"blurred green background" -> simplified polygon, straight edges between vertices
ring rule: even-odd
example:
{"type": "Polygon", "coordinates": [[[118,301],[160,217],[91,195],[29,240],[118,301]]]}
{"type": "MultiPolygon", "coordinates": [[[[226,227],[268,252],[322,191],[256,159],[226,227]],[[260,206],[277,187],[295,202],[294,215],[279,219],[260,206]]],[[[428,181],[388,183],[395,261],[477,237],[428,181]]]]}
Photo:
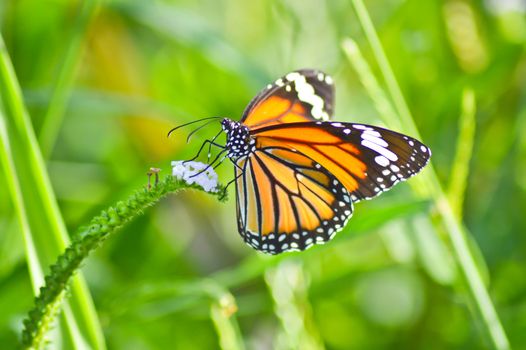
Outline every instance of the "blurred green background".
{"type": "MultiPolygon", "coordinates": [[[[218,126],[209,126],[185,144],[186,131],[167,139],[166,134],[173,126],[202,117],[221,116],[238,119],[247,103],[263,86],[289,71],[306,67],[321,69],[334,76],[337,91],[335,119],[382,125],[379,112],[340,45],[345,38],[353,38],[378,78],[379,69],[349,0],[226,0],[128,1],[4,0],[0,2],[0,28],[19,81],[29,115],[40,143],[61,213],[70,234],[103,209],[145,185],[148,167],[156,166],[169,174],[171,161],[193,157],[203,140],[216,134],[218,126]],[[71,81],[63,85],[58,110],[48,110],[58,81],[71,81]]],[[[236,227],[234,195],[225,205],[202,193],[190,191],[163,200],[106,242],[83,264],[82,272],[87,281],[109,349],[211,349],[233,345],[250,349],[479,349],[492,348],[463,283],[448,240],[437,221],[432,201],[417,198],[406,182],[374,201],[357,204],[350,224],[328,245],[275,258],[262,256],[243,244],[236,227]]],[[[468,153],[462,160],[469,170],[466,189],[452,194],[462,206],[463,223],[472,235],[472,251],[512,347],[526,349],[526,159],[526,3],[522,0],[449,1],[371,0],[365,2],[424,142],[433,149],[433,164],[445,189],[458,177],[455,165],[464,91],[475,93],[476,118],[463,120],[475,136],[465,135],[468,153]]],[[[7,172],[1,171],[0,180],[0,348],[14,348],[18,342],[22,319],[32,306],[33,296],[21,231],[10,194],[5,187],[7,172]]],[[[230,164],[219,168],[220,182],[227,183],[234,176],[230,164]]]]}

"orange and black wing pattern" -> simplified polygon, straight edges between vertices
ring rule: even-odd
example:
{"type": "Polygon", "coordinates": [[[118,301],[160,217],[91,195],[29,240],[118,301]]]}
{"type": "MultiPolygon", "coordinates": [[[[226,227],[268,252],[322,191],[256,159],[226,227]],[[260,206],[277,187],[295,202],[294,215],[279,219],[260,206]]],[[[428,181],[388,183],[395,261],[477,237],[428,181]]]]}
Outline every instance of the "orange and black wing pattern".
{"type": "Polygon", "coordinates": [[[318,70],[303,69],[289,73],[268,86],[257,95],[246,108],[240,121],[246,126],[253,130],[264,127],[275,125],[297,122],[320,121],[327,121],[332,117],[334,102],[334,90],[332,78],[328,75],[318,70]]]}
{"type": "Polygon", "coordinates": [[[387,190],[397,183],[417,174],[429,161],[431,154],[430,149],[419,141],[413,138],[387,129],[363,124],[334,122],[308,122],[266,127],[250,133],[256,138],[256,147],[284,147],[293,149],[311,159],[320,165],[336,178],[346,189],[349,193],[353,202],[374,197],[387,190]]]}
{"type": "Polygon", "coordinates": [[[235,165],[237,213],[239,231],[245,242],[257,250],[271,254],[294,250],[304,250],[314,245],[327,242],[342,228],[353,213],[353,203],[374,197],[416,174],[429,162],[431,152],[429,148],[414,138],[386,129],[364,124],[329,121],[333,113],[334,91],[331,77],[317,70],[300,70],[288,74],[274,82],[256,96],[246,109],[239,123],[225,117],[221,122],[223,130],[227,135],[227,142],[223,150],[235,165]]]}
{"type": "Polygon", "coordinates": [[[246,243],[258,250],[271,254],[276,254],[286,251],[303,250],[315,244],[322,244],[329,240],[343,227],[352,214],[352,202],[348,191],[330,172],[307,156],[287,147],[268,145],[259,148],[249,156],[239,159],[236,165],[236,191],[238,226],[241,235],[246,243]]]}

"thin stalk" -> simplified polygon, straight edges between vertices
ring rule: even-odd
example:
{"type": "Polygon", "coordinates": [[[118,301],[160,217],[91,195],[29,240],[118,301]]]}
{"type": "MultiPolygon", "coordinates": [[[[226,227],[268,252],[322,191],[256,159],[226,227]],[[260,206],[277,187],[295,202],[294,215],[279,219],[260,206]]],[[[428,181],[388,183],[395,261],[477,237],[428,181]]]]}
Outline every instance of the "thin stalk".
{"type": "Polygon", "coordinates": [[[78,17],[62,62],[61,63],[55,84],[43,122],[39,137],[40,144],[43,155],[47,158],[52,151],[61,125],[64,118],[64,114],[71,92],[71,87],[75,78],[78,64],[83,51],[85,34],[90,22],[96,12],[100,0],[86,0],[79,3],[80,8],[78,17]]]}
{"type": "MultiPolygon", "coordinates": [[[[99,215],[93,218],[87,227],[80,228],[73,238],[72,243],[51,267],[51,273],[45,277],[45,284],[40,290],[40,294],[35,300],[35,305],[24,322],[24,329],[22,335],[22,343],[25,348],[39,348],[45,341],[45,335],[54,319],[55,314],[60,308],[60,304],[68,285],[69,281],[82,262],[113,233],[157,202],[169,193],[175,193],[181,190],[190,188],[201,189],[198,185],[189,185],[181,180],[175,180],[172,176],[168,176],[150,189],[144,188],[131,195],[126,201],[120,202],[104,211],[99,215]]],[[[225,197],[224,187],[220,191],[213,193],[222,201],[225,197]]]]}
{"type": "MultiPolygon", "coordinates": [[[[23,103],[21,92],[12,64],[1,36],[0,37],[0,103],[3,109],[2,117],[2,144],[4,148],[3,166],[7,172],[7,178],[12,178],[10,187],[19,221],[22,225],[29,271],[33,288],[36,292],[43,282],[43,276],[48,266],[67,246],[69,239],[54,194],[29,116],[23,103]]],[[[72,283],[70,303],[72,311],[71,316],[65,315],[66,327],[61,328],[66,341],[76,347],[81,347],[86,341],[92,348],[105,349],[102,333],[90,295],[82,276],[78,274],[72,283]],[[71,329],[81,329],[84,341],[70,333],[71,329]]]]}
{"type": "Polygon", "coordinates": [[[377,61],[387,86],[387,89],[392,98],[396,110],[398,114],[398,118],[404,127],[406,132],[417,138],[420,138],[419,132],[415,125],[410,111],[406,103],[393,71],[387,58],[373,24],[366,8],[361,0],[351,0],[358,17],[360,24],[373,51],[374,56],[377,61]]]}
{"type": "Polygon", "coordinates": [[[462,210],[469,172],[469,166],[471,159],[475,134],[476,122],[475,118],[476,108],[475,92],[471,89],[464,89],[462,97],[462,112],[459,119],[459,134],[456,148],[456,152],[450,177],[450,182],[447,191],[450,203],[457,218],[462,219],[462,210]]]}
{"type": "Polygon", "coordinates": [[[204,291],[212,300],[210,308],[210,316],[218,335],[220,348],[224,350],[244,350],[245,348],[235,314],[238,309],[234,296],[226,289],[212,280],[205,282],[204,291]]]}
{"type": "MultiPolygon", "coordinates": [[[[439,214],[446,228],[457,261],[472,298],[482,321],[483,328],[493,347],[499,350],[506,350],[510,348],[509,342],[490,297],[485,287],[481,276],[476,266],[475,260],[469,248],[462,224],[456,217],[450,203],[441,186],[431,163],[424,178],[430,195],[434,200],[439,214]]],[[[419,134],[403,95],[391,68],[366,8],[361,0],[351,0],[357,14],[360,23],[370,44],[383,76],[386,82],[388,92],[394,104],[399,120],[394,122],[390,117],[385,120],[386,124],[400,123],[405,131],[417,137],[419,134]]]]}
{"type": "Polygon", "coordinates": [[[290,259],[280,263],[276,268],[266,270],[265,279],[274,301],[274,310],[282,325],[282,337],[278,337],[283,343],[274,344],[275,349],[276,348],[316,350],[325,349],[312,318],[312,313],[311,306],[308,300],[307,293],[309,287],[308,282],[308,277],[304,272],[302,264],[296,260],[290,259]]]}
{"type": "MultiPolygon", "coordinates": [[[[363,56],[357,44],[354,40],[348,38],[343,41],[342,46],[345,53],[359,75],[360,80],[367,91],[384,123],[394,130],[400,131],[405,129],[392,103],[384,90],[380,85],[366,60],[363,56]]],[[[409,183],[418,197],[426,199],[429,195],[429,190],[426,184],[422,182],[422,176],[420,175],[412,179],[409,183]]],[[[409,135],[417,137],[414,133],[406,131],[409,135]]],[[[430,163],[427,168],[431,167],[430,163]]]]}

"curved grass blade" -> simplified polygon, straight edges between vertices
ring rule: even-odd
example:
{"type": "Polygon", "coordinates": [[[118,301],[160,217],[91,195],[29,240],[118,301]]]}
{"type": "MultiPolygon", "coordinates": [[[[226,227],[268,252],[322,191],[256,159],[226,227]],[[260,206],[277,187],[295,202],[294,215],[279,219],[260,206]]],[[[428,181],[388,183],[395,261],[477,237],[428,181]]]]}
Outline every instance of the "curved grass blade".
{"type": "Polygon", "coordinates": [[[71,93],[71,89],[83,47],[83,41],[86,30],[98,7],[99,0],[87,0],[80,3],[79,15],[74,29],[58,73],[57,78],[48,106],[39,135],[39,139],[42,152],[45,157],[49,155],[53,148],[61,125],[64,117],[64,112],[67,106],[67,102],[71,93]]]}
{"type": "MultiPolygon", "coordinates": [[[[422,193],[434,199],[439,214],[445,227],[452,245],[453,251],[476,308],[485,334],[495,349],[506,350],[510,348],[508,339],[478,269],[473,255],[467,242],[465,229],[457,217],[450,203],[439,182],[431,163],[426,172],[427,176],[423,174],[419,183],[422,193]]],[[[403,130],[417,137],[419,134],[413,119],[379,39],[366,7],[361,0],[351,0],[362,28],[373,51],[374,56],[379,64],[380,70],[387,86],[387,90],[393,102],[397,117],[387,116],[382,116],[388,125],[393,123],[401,125],[403,130]]],[[[346,50],[350,61],[353,62],[353,53],[346,50]]],[[[347,40],[344,43],[344,49],[348,48],[351,41],[347,40]]]]}
{"type": "MultiPolygon", "coordinates": [[[[17,209],[17,215],[22,226],[30,275],[35,294],[42,285],[47,268],[66,247],[69,241],[65,226],[56,201],[29,117],[24,106],[19,85],[2,37],[0,37],[0,100],[4,111],[0,116],[2,123],[2,165],[10,179],[9,188],[17,209]]],[[[71,288],[71,297],[69,301],[71,316],[65,315],[67,327],[62,329],[66,342],[80,348],[85,343],[95,349],[104,349],[105,347],[101,329],[92,300],[82,276],[78,274],[75,278],[71,288]],[[74,329],[78,329],[81,335],[70,333],[74,329]]]]}

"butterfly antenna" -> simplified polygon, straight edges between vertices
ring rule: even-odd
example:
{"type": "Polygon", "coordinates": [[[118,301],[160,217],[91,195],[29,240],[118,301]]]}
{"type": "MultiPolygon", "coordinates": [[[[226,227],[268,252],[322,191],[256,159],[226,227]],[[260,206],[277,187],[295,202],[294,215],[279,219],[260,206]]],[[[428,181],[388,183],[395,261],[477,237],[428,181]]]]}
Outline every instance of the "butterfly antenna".
{"type": "Polygon", "coordinates": [[[189,143],[191,137],[198,131],[206,126],[207,126],[215,121],[216,120],[211,120],[198,127],[188,134],[186,141],[186,143],[189,143]]]}
{"type": "Polygon", "coordinates": [[[225,146],[218,144],[214,142],[222,133],[222,129],[218,134],[211,139],[209,141],[208,139],[203,142],[201,146],[196,155],[192,158],[188,160],[185,160],[184,163],[190,162],[196,160],[200,155],[204,148],[206,144],[209,144],[207,162],[211,161],[210,160],[210,157],[211,147],[214,146],[219,148],[223,150],[226,148],[225,146]]]}
{"type": "Polygon", "coordinates": [[[223,117],[206,117],[208,118],[204,118],[190,122],[177,126],[172,129],[168,132],[167,137],[168,137],[175,131],[179,129],[188,125],[189,125],[207,120],[214,119],[220,119],[223,117]]]}

